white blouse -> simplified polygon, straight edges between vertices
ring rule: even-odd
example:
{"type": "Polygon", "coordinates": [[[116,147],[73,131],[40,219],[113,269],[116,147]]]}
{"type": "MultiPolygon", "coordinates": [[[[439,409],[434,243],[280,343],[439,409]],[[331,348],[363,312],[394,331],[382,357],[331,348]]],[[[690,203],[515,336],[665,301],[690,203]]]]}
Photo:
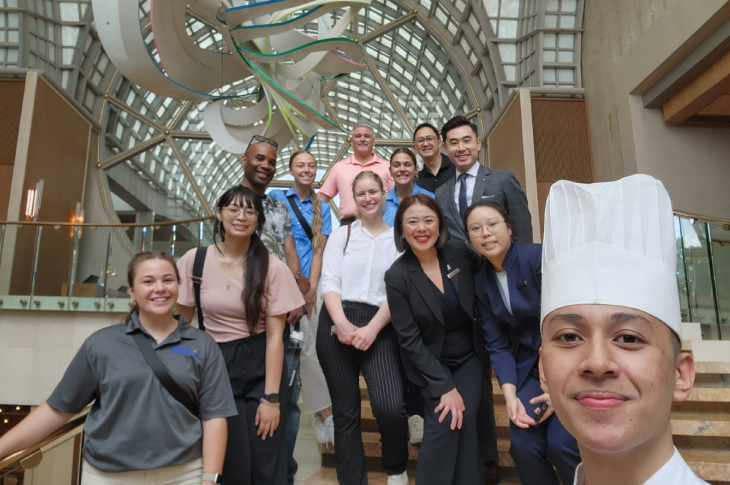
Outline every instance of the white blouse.
{"type": "Polygon", "coordinates": [[[343,255],[347,238],[347,226],[342,226],[332,232],[325,246],[320,284],[323,295],[331,292],[340,293],[342,301],[359,302],[379,307],[387,300],[384,274],[399,255],[395,246],[393,229],[391,228],[374,238],[359,220],[352,223],[349,242],[343,255]]]}

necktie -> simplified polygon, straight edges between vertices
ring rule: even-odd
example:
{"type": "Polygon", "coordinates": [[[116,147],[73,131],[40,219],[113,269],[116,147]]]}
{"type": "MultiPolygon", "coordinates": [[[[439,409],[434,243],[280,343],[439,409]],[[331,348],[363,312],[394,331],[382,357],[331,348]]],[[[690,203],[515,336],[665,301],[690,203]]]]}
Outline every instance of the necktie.
{"type": "Polygon", "coordinates": [[[467,199],[467,180],[468,174],[464,173],[459,175],[460,182],[460,186],[458,198],[459,205],[458,209],[461,217],[463,217],[464,213],[468,206],[467,199]]]}

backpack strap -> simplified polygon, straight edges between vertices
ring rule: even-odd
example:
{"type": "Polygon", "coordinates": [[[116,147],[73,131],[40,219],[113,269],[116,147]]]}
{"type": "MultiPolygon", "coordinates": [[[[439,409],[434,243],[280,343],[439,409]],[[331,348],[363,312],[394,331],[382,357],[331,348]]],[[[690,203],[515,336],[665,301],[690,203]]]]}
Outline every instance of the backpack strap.
{"type": "Polygon", "coordinates": [[[198,319],[199,329],[205,331],[204,322],[201,305],[201,300],[200,296],[202,281],[202,276],[208,247],[206,246],[197,248],[194,261],[192,278],[198,319]]]}

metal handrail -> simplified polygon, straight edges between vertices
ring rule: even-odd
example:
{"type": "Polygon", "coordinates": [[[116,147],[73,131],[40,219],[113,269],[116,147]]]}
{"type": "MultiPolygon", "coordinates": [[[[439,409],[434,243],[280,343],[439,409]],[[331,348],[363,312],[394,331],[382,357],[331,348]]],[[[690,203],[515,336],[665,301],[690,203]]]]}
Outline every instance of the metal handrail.
{"type": "Polygon", "coordinates": [[[18,463],[25,468],[32,468],[38,464],[40,460],[31,466],[24,466],[24,462],[37,453],[41,452],[46,448],[60,440],[66,441],[69,438],[81,433],[83,427],[90,409],[89,406],[53,433],[27,448],[8,456],[0,461],[0,470],[1,470],[15,463],[18,463]]]}
{"type": "Polygon", "coordinates": [[[684,211],[674,210],[675,217],[677,216],[695,220],[705,222],[716,224],[726,225],[730,225],[730,219],[724,219],[712,216],[705,216],[684,211]]]}
{"type": "MultiPolygon", "coordinates": [[[[77,227],[101,228],[105,227],[120,228],[143,227],[153,226],[155,227],[179,225],[187,226],[191,223],[213,220],[216,216],[207,216],[198,218],[174,221],[162,221],[151,223],[94,223],[54,222],[14,221],[0,221],[0,225],[32,226],[77,227]]],[[[706,216],[684,211],[674,210],[674,215],[677,216],[715,224],[730,225],[730,219],[724,219],[712,216],[706,216]]]]}
{"type": "Polygon", "coordinates": [[[17,221],[0,221],[0,225],[33,226],[52,226],[57,228],[62,227],[77,227],[100,228],[106,227],[117,228],[146,227],[153,226],[155,227],[179,225],[187,226],[191,223],[208,221],[214,219],[213,215],[199,218],[175,221],[162,221],[150,223],[85,223],[63,222],[17,221]]]}

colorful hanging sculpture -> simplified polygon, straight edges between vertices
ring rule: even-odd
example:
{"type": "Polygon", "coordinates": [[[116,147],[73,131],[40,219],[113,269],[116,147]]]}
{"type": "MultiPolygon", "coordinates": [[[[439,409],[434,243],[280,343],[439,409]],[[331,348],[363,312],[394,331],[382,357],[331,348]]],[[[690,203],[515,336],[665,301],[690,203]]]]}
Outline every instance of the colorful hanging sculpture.
{"type": "Polygon", "coordinates": [[[242,154],[253,135],[264,135],[277,141],[281,147],[296,139],[297,131],[309,140],[319,129],[344,131],[324,114],[324,104],[320,95],[323,81],[365,69],[361,45],[343,35],[360,8],[369,4],[371,0],[272,0],[257,2],[206,0],[149,0],[150,14],[149,30],[142,23],[140,0],[92,0],[96,28],[108,56],[121,73],[132,82],[159,95],[190,101],[210,100],[204,111],[205,126],[213,140],[225,150],[235,154],[242,154]],[[226,52],[208,51],[196,45],[187,33],[186,25],[190,15],[197,17],[220,30],[227,48],[226,52]],[[215,97],[215,91],[255,74],[261,86],[256,104],[243,108],[233,106],[230,100],[252,94],[244,92],[215,97]],[[317,23],[319,36],[313,37],[295,29],[313,22],[317,23]],[[155,48],[149,48],[146,39],[151,33],[155,48]]]}

